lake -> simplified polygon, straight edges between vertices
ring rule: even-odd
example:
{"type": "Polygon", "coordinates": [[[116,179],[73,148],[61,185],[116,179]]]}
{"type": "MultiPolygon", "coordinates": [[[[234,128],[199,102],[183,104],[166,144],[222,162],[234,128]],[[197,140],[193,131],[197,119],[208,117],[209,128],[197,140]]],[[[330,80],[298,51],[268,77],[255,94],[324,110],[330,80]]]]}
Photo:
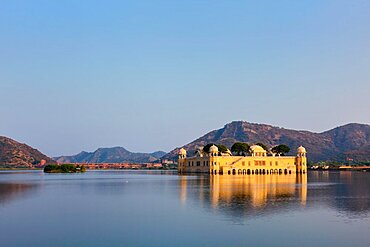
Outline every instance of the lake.
{"type": "Polygon", "coordinates": [[[102,170],[87,172],[83,174],[45,174],[41,171],[0,171],[0,245],[6,247],[18,246],[37,247],[52,246],[224,246],[370,246],[370,173],[345,171],[341,172],[313,171],[304,176],[286,175],[202,176],[198,175],[180,176],[175,172],[155,171],[102,170]]]}

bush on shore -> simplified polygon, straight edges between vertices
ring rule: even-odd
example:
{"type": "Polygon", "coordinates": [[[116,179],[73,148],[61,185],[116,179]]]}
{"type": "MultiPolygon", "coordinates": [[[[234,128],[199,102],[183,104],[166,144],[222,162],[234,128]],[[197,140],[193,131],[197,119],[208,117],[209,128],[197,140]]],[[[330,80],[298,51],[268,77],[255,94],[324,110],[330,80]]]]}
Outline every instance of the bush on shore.
{"type": "Polygon", "coordinates": [[[49,164],[51,165],[46,165],[44,168],[44,172],[47,173],[73,173],[82,172],[86,172],[86,170],[85,166],[76,165],[70,164],[64,164],[60,165],[54,164],[49,164]]]}

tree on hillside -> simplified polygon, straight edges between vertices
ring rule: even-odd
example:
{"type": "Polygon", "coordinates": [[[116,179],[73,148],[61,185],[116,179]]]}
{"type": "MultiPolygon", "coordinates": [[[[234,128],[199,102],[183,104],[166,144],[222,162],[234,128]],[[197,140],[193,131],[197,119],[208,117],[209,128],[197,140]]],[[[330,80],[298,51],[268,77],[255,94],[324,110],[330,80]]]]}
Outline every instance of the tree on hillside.
{"type": "Polygon", "coordinates": [[[220,153],[227,153],[229,150],[226,146],[221,144],[217,144],[216,146],[217,146],[220,153]]]}
{"type": "Polygon", "coordinates": [[[281,144],[277,146],[276,146],[271,149],[272,152],[279,155],[286,155],[284,154],[289,153],[290,149],[287,145],[281,144]]]}
{"type": "Polygon", "coordinates": [[[260,146],[264,149],[264,150],[269,151],[267,146],[264,144],[259,142],[259,143],[254,144],[260,146]]]}
{"type": "Polygon", "coordinates": [[[231,148],[231,152],[236,153],[238,155],[247,155],[247,154],[249,151],[250,146],[246,143],[241,142],[237,142],[233,144],[231,148]]]}

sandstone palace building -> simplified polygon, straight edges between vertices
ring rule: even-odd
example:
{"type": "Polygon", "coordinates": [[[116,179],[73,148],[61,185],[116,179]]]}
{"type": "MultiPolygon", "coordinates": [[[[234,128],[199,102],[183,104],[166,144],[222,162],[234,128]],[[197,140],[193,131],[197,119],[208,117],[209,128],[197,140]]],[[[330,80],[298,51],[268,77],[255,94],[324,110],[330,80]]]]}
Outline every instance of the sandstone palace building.
{"type": "Polygon", "coordinates": [[[197,151],[194,157],[187,157],[187,153],[185,149],[181,148],[178,155],[178,173],[207,173],[215,175],[216,174],[240,175],[263,174],[305,174],[307,171],[307,161],[305,148],[301,146],[297,149],[297,156],[281,156],[273,154],[267,156],[267,151],[260,146],[254,145],[250,147],[250,156],[233,156],[230,152],[224,153],[220,153],[216,145],[214,145],[209,148],[209,152],[206,153],[201,151],[197,151]]]}

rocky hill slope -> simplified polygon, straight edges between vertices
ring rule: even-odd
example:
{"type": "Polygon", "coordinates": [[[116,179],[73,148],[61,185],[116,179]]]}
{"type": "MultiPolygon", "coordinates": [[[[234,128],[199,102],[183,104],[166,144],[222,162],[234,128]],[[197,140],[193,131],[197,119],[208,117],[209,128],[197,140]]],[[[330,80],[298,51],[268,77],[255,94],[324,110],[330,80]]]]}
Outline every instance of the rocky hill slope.
{"type": "Polygon", "coordinates": [[[43,154],[39,151],[25,144],[23,144],[9,138],[0,135],[0,167],[10,168],[17,167],[32,167],[40,165],[41,160],[45,160],[46,164],[55,163],[52,159],[43,154]]]}
{"type": "Polygon", "coordinates": [[[100,148],[93,152],[86,152],[84,151],[76,155],[55,157],[55,160],[61,163],[66,163],[70,162],[75,163],[135,163],[146,163],[155,161],[159,159],[167,153],[160,151],[152,153],[134,153],[129,151],[122,147],[113,147],[111,148],[100,148]]]}
{"type": "MultiPolygon", "coordinates": [[[[245,142],[252,144],[259,142],[265,143],[269,147],[280,144],[286,144],[291,147],[291,155],[294,155],[297,147],[302,145],[307,149],[309,160],[314,162],[331,160],[334,161],[343,161],[348,158],[352,158],[356,161],[370,161],[370,125],[353,123],[338,127],[331,130],[320,133],[316,133],[307,131],[291,130],[264,124],[258,124],[241,121],[236,121],[225,125],[223,128],[212,131],[190,143],[183,146],[191,155],[197,147],[206,145],[208,143],[218,143],[226,145],[230,148],[233,143],[237,141],[245,142]]],[[[180,147],[167,154],[164,158],[176,159],[177,153],[180,147]]]]}

